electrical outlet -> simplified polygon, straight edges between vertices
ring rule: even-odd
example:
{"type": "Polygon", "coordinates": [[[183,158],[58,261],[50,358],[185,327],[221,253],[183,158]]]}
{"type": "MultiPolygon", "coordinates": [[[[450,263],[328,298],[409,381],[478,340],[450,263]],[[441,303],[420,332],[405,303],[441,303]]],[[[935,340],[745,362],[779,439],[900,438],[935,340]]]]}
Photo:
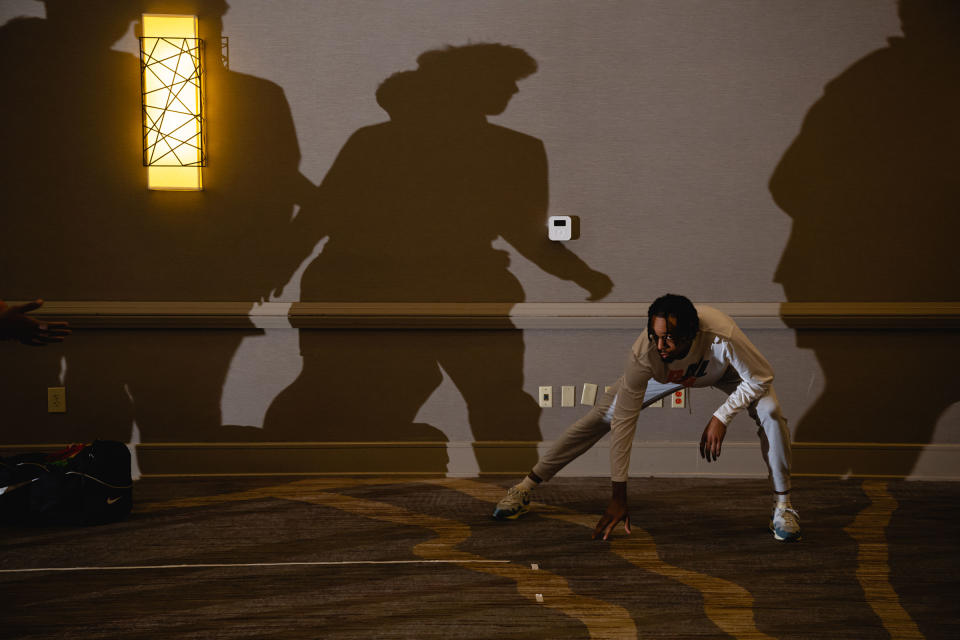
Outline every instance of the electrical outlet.
{"type": "Polygon", "coordinates": [[[661,398],[647,406],[653,408],[661,408],[664,406],[663,403],[663,398],[661,398]]]}
{"type": "Polygon", "coordinates": [[[597,391],[598,387],[596,384],[584,383],[582,387],[581,400],[581,405],[586,405],[591,406],[595,405],[597,391]]]}
{"type": "Polygon", "coordinates": [[[575,406],[575,386],[569,386],[565,385],[561,387],[561,407],[571,407],[575,406]]]}
{"type": "Polygon", "coordinates": [[[674,392],[671,397],[671,408],[684,408],[686,405],[687,393],[687,389],[681,389],[674,392]]]}
{"type": "Polygon", "coordinates": [[[539,406],[543,408],[552,408],[552,386],[539,386],[539,406]]]}
{"type": "Polygon", "coordinates": [[[48,413],[66,413],[66,402],[65,387],[51,387],[47,389],[48,409],[48,413]]]}

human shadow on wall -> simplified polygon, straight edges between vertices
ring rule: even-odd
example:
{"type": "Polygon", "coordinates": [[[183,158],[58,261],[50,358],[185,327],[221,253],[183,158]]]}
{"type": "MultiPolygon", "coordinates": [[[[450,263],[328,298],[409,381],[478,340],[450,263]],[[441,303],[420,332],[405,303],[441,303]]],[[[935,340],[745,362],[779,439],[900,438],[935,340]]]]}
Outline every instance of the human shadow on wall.
{"type": "MultiPolygon", "coordinates": [[[[199,193],[151,192],[148,211],[158,245],[165,248],[163,271],[153,282],[154,299],[246,302],[252,306],[286,283],[297,266],[288,262],[294,206],[306,202],[316,187],[299,172],[300,152],[291,112],[282,88],[268,80],[228,69],[221,56],[222,18],[229,8],[223,0],[143,0],[144,12],[198,15],[201,39],[206,43],[207,140],[209,161],[204,169],[204,190],[199,193]]],[[[221,401],[224,384],[234,355],[244,338],[263,333],[248,323],[230,330],[178,331],[175,341],[144,343],[138,355],[152,366],[137,368],[138,378],[131,384],[139,424],[145,438],[161,431],[174,441],[193,440],[243,441],[249,431],[221,425],[221,401]]]]}
{"type": "MultiPolygon", "coordinates": [[[[137,15],[136,3],[114,3],[97,0],[86,3],[46,0],[46,18],[15,18],[0,27],[0,65],[4,79],[4,100],[0,101],[0,124],[4,145],[0,173],[4,203],[0,270],[7,299],[115,300],[142,289],[138,253],[147,251],[143,219],[132,213],[141,209],[145,187],[140,160],[139,62],[135,56],[110,49],[128,30],[137,15]]],[[[85,439],[91,422],[96,424],[97,434],[124,440],[129,437],[133,410],[124,390],[127,365],[111,366],[121,354],[102,352],[102,374],[86,378],[88,357],[75,347],[85,339],[78,331],[69,342],[42,350],[8,350],[1,371],[8,426],[3,435],[7,442],[53,442],[85,439]],[[66,359],[70,383],[70,414],[48,417],[39,402],[10,402],[14,398],[30,399],[44,387],[61,383],[61,359],[66,359]]]]}
{"type": "MultiPolygon", "coordinates": [[[[6,85],[19,99],[2,102],[5,134],[15,152],[3,156],[8,231],[0,257],[7,299],[171,301],[242,301],[252,305],[290,278],[285,245],[295,202],[314,188],[298,171],[300,155],[290,112],[282,90],[269,81],[228,70],[220,61],[221,18],[229,6],[221,0],[147,0],[139,2],[47,0],[47,19],[20,19],[4,25],[1,37],[6,85]],[[141,143],[139,63],[137,56],[110,50],[142,12],[196,14],[205,44],[208,160],[202,192],[148,192],[141,143]]],[[[128,439],[135,418],[143,442],[223,440],[238,439],[233,431],[221,427],[220,400],[230,362],[243,337],[259,332],[247,321],[234,331],[118,331],[107,337],[96,331],[77,332],[70,341],[41,355],[35,352],[12,355],[33,360],[19,371],[36,370],[38,357],[47,360],[46,386],[55,383],[63,356],[71,408],[68,416],[24,415],[26,423],[44,427],[10,437],[51,442],[100,438],[128,439]]],[[[8,366],[10,389],[23,384],[8,366]]]]}
{"type": "MultiPolygon", "coordinates": [[[[809,110],[801,130],[774,172],[769,186],[777,205],[793,219],[791,234],[775,276],[790,302],[919,302],[957,300],[960,293],[960,265],[955,256],[960,230],[960,184],[956,163],[960,137],[960,4],[950,0],[902,0],[899,5],[903,37],[891,38],[888,47],[869,54],[827,85],[823,97],[809,110]]],[[[902,332],[797,330],[797,346],[814,350],[825,377],[825,389],[797,426],[794,440],[812,442],[929,443],[938,418],[960,395],[951,364],[960,356],[960,336],[954,331],[917,330],[904,327],[902,332]]],[[[913,457],[893,472],[908,474],[917,462],[913,457]]]]}
{"type": "MultiPolygon", "coordinates": [[[[316,193],[314,206],[301,212],[295,222],[302,245],[295,258],[304,257],[320,238],[330,237],[321,254],[307,267],[301,282],[302,302],[505,302],[504,309],[524,300],[523,288],[509,270],[509,253],[491,247],[499,236],[548,273],[581,285],[593,300],[607,296],[613,285],[607,276],[592,269],[563,245],[546,239],[546,218],[548,193],[546,153],[540,139],[487,122],[487,116],[502,113],[517,90],[516,82],[536,71],[536,63],[524,50],[500,44],[476,44],[429,51],[419,56],[417,69],[393,74],[378,87],[376,99],[391,120],[362,128],[349,137],[316,193]]],[[[265,432],[273,438],[360,441],[446,440],[436,426],[414,423],[417,412],[442,381],[441,366],[464,396],[475,441],[540,441],[539,406],[523,389],[523,335],[505,317],[494,331],[336,331],[302,328],[300,332],[303,372],[276,400],[266,415],[265,432]]],[[[496,460],[483,449],[475,449],[481,471],[497,470],[496,460]]],[[[444,471],[447,457],[442,449],[430,467],[444,471]]],[[[510,463],[530,466],[536,455],[531,451],[530,459],[510,463]]]]}

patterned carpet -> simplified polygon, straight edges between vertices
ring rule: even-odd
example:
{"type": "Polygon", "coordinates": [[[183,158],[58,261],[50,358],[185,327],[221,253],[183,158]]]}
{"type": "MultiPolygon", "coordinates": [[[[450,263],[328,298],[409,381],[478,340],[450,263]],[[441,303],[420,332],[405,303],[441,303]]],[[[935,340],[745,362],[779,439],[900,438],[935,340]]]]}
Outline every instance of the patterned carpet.
{"type": "Polygon", "coordinates": [[[960,638],[960,484],[879,480],[795,479],[794,502],[802,517],[804,540],[794,544],[777,543],[767,529],[771,501],[765,482],[751,480],[635,479],[630,484],[633,535],[618,534],[607,543],[589,539],[610,490],[603,479],[556,479],[537,490],[533,512],[516,522],[496,522],[488,516],[509,481],[458,479],[336,478],[175,479],[147,478],[136,484],[134,513],[124,522],[89,528],[0,528],[0,638],[815,638],[960,638]]]}

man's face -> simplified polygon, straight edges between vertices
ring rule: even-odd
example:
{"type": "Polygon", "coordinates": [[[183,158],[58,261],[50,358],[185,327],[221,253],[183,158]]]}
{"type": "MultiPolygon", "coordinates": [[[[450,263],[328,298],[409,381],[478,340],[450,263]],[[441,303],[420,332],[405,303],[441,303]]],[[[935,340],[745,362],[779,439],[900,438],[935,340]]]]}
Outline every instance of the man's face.
{"type": "Polygon", "coordinates": [[[668,317],[654,317],[649,332],[651,342],[655,345],[662,360],[668,363],[686,356],[692,343],[692,337],[677,337],[675,333],[677,325],[677,317],[672,315],[668,317]]]}
{"type": "Polygon", "coordinates": [[[490,75],[476,79],[476,87],[477,99],[482,112],[486,115],[499,115],[505,111],[511,99],[519,91],[516,81],[510,78],[499,75],[490,74],[490,75]]]}

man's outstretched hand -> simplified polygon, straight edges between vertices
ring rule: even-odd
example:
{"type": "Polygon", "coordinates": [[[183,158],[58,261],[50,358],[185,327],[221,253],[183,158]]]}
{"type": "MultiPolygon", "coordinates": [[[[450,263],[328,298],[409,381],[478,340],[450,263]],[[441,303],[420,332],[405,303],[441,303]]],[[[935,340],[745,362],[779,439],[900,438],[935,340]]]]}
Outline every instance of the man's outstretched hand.
{"type": "Polygon", "coordinates": [[[610,502],[604,514],[598,523],[591,538],[607,540],[609,535],[622,520],[624,523],[624,529],[627,534],[631,534],[630,523],[630,519],[627,505],[626,492],[626,482],[613,482],[613,494],[610,502]]]}
{"type": "Polygon", "coordinates": [[[20,305],[9,306],[0,299],[0,339],[16,339],[25,344],[33,346],[40,346],[63,341],[65,337],[71,333],[66,322],[42,322],[24,314],[42,307],[43,301],[40,299],[20,305]]]}

